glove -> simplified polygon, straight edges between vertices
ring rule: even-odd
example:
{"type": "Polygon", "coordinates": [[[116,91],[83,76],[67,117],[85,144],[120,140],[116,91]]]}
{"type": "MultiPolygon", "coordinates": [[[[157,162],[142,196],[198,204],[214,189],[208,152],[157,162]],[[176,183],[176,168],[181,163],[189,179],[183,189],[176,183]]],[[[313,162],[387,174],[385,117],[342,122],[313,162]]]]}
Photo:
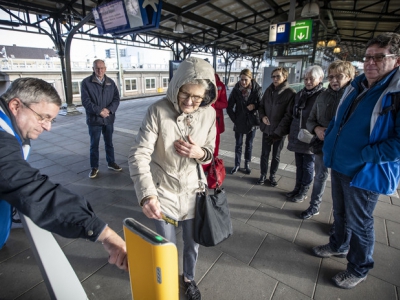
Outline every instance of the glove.
{"type": "Polygon", "coordinates": [[[269,135],[267,138],[267,144],[270,145],[271,145],[277,141],[281,139],[282,139],[282,137],[276,134],[271,134],[273,135],[269,135]]]}

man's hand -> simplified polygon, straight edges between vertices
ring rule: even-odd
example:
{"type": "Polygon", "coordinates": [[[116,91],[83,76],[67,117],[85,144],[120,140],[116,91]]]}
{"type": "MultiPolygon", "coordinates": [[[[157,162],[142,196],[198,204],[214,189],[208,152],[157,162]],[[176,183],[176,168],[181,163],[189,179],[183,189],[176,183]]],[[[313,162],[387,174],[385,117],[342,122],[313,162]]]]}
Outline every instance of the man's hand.
{"type": "Polygon", "coordinates": [[[190,136],[188,136],[188,141],[190,142],[185,142],[185,141],[181,139],[174,142],[174,146],[176,151],[178,155],[185,157],[199,159],[203,158],[205,154],[203,149],[199,146],[192,140],[190,136]]]}
{"type": "Polygon", "coordinates": [[[160,219],[162,218],[160,204],[156,196],[149,196],[149,197],[144,203],[142,209],[144,214],[149,218],[156,219],[160,219]]]}
{"type": "Polygon", "coordinates": [[[273,134],[267,137],[267,144],[270,145],[271,145],[277,141],[282,139],[282,137],[276,134],[273,134]]]}
{"type": "Polygon", "coordinates": [[[320,126],[316,126],[314,129],[314,131],[319,139],[322,141],[324,140],[325,132],[327,128],[320,126]]]}
{"type": "Polygon", "coordinates": [[[270,122],[267,116],[265,116],[262,118],[262,122],[266,125],[270,125],[270,122]]]}
{"type": "Polygon", "coordinates": [[[106,108],[103,108],[101,112],[100,111],[100,116],[104,118],[108,117],[110,115],[110,111],[106,108]]]}
{"type": "Polygon", "coordinates": [[[128,265],[126,247],[125,241],[120,237],[117,233],[107,226],[100,235],[98,239],[103,245],[106,251],[108,252],[109,256],[108,262],[111,264],[115,264],[119,268],[128,271],[128,265]]]}
{"type": "Polygon", "coordinates": [[[255,105],[253,104],[249,104],[247,107],[248,110],[251,111],[255,109],[255,105]]]}

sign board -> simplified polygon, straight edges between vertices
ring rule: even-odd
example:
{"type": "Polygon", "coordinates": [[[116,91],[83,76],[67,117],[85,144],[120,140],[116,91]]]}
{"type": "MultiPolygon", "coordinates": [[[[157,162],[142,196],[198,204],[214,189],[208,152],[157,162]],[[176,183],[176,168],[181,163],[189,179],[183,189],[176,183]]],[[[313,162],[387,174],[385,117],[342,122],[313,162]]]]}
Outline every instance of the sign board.
{"type": "Polygon", "coordinates": [[[291,23],[289,22],[284,22],[286,23],[271,24],[270,26],[269,39],[269,44],[289,43],[290,33],[290,29],[291,23]]]}
{"type": "Polygon", "coordinates": [[[114,35],[125,34],[147,30],[153,28],[158,28],[161,12],[161,8],[162,0],[115,0],[104,4],[103,4],[93,9],[93,14],[98,30],[98,34],[105,34],[109,33],[114,35]]]}
{"type": "Polygon", "coordinates": [[[312,40],[312,35],[313,21],[312,19],[308,19],[306,20],[302,20],[291,22],[290,38],[290,42],[292,43],[307,42],[311,42],[312,40]]]}

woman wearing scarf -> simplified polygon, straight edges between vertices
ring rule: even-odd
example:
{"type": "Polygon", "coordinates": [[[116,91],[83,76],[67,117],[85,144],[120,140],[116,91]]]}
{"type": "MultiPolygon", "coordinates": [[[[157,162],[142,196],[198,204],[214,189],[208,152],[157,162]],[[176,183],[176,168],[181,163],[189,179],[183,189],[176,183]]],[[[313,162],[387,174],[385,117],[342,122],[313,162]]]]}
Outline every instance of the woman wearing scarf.
{"type": "Polygon", "coordinates": [[[231,175],[237,172],[240,168],[243,140],[243,136],[246,135],[245,150],[245,166],[244,170],[246,174],[250,174],[251,170],[249,164],[251,160],[252,152],[252,145],[258,126],[256,126],[249,124],[248,119],[253,112],[257,112],[262,95],[262,90],[258,83],[252,78],[252,72],[248,69],[243,69],[240,74],[240,80],[233,89],[229,97],[228,103],[227,112],[234,125],[236,143],[235,150],[235,166],[231,171],[231,175]]]}
{"type": "Polygon", "coordinates": [[[309,144],[303,142],[298,139],[298,135],[300,128],[305,129],[308,117],[319,94],[325,90],[322,85],[324,74],[322,68],[319,66],[309,66],[305,72],[304,79],[305,87],[296,94],[293,111],[293,118],[290,129],[289,137],[288,150],[295,152],[296,174],[296,183],[293,191],[286,194],[289,200],[298,203],[304,200],[312,182],[314,170],[314,155],[309,148],[309,144]]]}

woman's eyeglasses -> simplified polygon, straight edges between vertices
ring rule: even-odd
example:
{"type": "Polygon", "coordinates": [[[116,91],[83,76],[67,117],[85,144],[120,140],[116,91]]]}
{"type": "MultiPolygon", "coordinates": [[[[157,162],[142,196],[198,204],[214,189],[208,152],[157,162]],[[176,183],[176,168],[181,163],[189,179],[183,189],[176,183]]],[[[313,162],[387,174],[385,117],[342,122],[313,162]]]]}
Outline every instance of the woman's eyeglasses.
{"type": "Polygon", "coordinates": [[[271,78],[273,79],[277,78],[275,79],[280,79],[281,77],[281,75],[272,75],[271,78]]]}
{"type": "Polygon", "coordinates": [[[201,102],[203,99],[203,97],[197,95],[193,95],[183,92],[179,92],[178,94],[178,98],[182,100],[186,100],[190,98],[194,102],[201,102]]]}
{"type": "Polygon", "coordinates": [[[327,78],[329,81],[333,81],[331,80],[336,79],[338,81],[342,80],[345,76],[344,74],[339,74],[335,75],[331,75],[327,76],[327,78]]]}

